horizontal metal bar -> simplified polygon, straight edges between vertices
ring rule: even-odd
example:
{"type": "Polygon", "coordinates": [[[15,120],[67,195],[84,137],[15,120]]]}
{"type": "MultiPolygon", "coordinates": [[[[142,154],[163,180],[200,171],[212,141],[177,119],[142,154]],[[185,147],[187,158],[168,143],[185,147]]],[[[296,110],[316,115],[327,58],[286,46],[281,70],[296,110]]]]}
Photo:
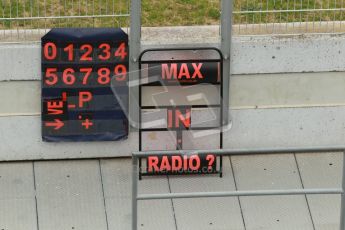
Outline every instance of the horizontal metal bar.
{"type": "Polygon", "coordinates": [[[152,200],[159,199],[192,198],[196,198],[219,197],[223,197],[246,196],[259,196],[282,195],[294,195],[317,194],[342,194],[344,190],[335,188],[333,189],[301,189],[279,190],[262,190],[240,191],[218,192],[206,192],[184,193],[180,193],[160,194],[156,194],[138,195],[136,200],[152,200]]]}
{"type": "MultiPolygon", "coordinates": [[[[148,172],[141,173],[141,176],[154,176],[171,175],[200,175],[202,174],[201,173],[201,172],[196,171],[196,172],[191,171],[193,172],[180,172],[182,173],[177,172],[173,172],[159,173],[160,172],[154,173],[146,173],[148,172]]],[[[218,169],[217,171],[207,172],[203,173],[202,175],[210,175],[220,174],[221,173],[218,169]]]]}
{"type": "Polygon", "coordinates": [[[190,108],[188,107],[195,108],[214,108],[214,107],[218,108],[222,105],[218,104],[219,105],[215,104],[210,104],[212,105],[167,105],[151,106],[141,106],[141,109],[158,109],[156,110],[160,109],[175,108],[180,108],[185,107],[190,108]]]}
{"type": "Polygon", "coordinates": [[[114,14],[112,15],[80,15],[62,16],[53,16],[43,17],[45,16],[39,17],[20,17],[4,18],[0,18],[0,21],[13,20],[33,20],[52,19],[61,19],[86,18],[98,18],[117,17],[128,17],[131,15],[129,14],[114,14]]]}
{"type": "Polygon", "coordinates": [[[142,64],[156,64],[173,63],[177,63],[192,62],[196,62],[201,63],[199,62],[212,63],[218,63],[222,60],[220,59],[174,59],[172,60],[143,60],[139,63],[142,64]]]}
{"type": "Polygon", "coordinates": [[[185,44],[179,43],[181,44],[175,43],[171,43],[173,44],[143,44],[141,47],[141,52],[143,52],[147,50],[160,49],[173,49],[184,48],[188,49],[195,48],[199,48],[197,49],[203,48],[205,49],[217,47],[215,48],[219,49],[220,47],[221,46],[217,43],[183,43],[185,44]]]}
{"type": "MultiPolygon", "coordinates": [[[[220,49],[218,48],[219,44],[217,46],[211,47],[207,47],[207,45],[206,43],[202,44],[196,43],[195,46],[185,46],[187,47],[177,46],[179,47],[174,46],[168,47],[170,46],[165,46],[165,43],[161,48],[159,47],[155,47],[147,49],[143,49],[139,57],[139,61],[141,62],[144,55],[149,52],[157,52],[176,51],[192,51],[195,49],[193,48],[200,50],[211,50],[215,51],[219,54],[220,58],[220,59],[217,60],[221,60],[223,59],[223,55],[220,49]]],[[[210,59],[211,61],[215,59],[210,59]]],[[[188,59],[185,60],[188,61],[188,59]]],[[[189,44],[184,44],[187,45],[189,44]]]]}
{"type": "Polygon", "coordinates": [[[175,128],[141,128],[140,130],[143,132],[154,132],[171,131],[204,131],[202,130],[209,131],[211,129],[218,129],[218,131],[221,127],[221,124],[220,126],[206,127],[193,127],[175,128]]]}
{"type": "Polygon", "coordinates": [[[134,157],[143,157],[151,155],[155,155],[158,156],[163,155],[186,154],[204,154],[211,153],[215,155],[243,155],[254,154],[267,153],[271,154],[288,153],[302,153],[325,152],[340,152],[345,150],[345,146],[332,146],[334,147],[326,146],[321,146],[319,147],[304,147],[282,148],[278,148],[256,149],[227,149],[193,150],[178,150],[168,151],[164,150],[160,151],[151,151],[133,152],[132,155],[134,157]]]}
{"type": "MultiPolygon", "coordinates": [[[[141,85],[142,87],[157,86],[193,86],[198,85],[198,83],[180,82],[179,81],[173,82],[166,82],[164,83],[159,80],[156,81],[148,83],[142,83],[141,85]]],[[[209,83],[203,83],[203,85],[211,85],[217,87],[219,87],[221,84],[221,82],[217,82],[211,83],[207,82],[209,83]]],[[[173,107],[179,107],[177,106],[179,105],[175,106],[173,107]]],[[[207,105],[203,105],[206,106],[207,108],[207,105]]],[[[170,107],[172,107],[171,105],[170,107]]]]}
{"type": "Polygon", "coordinates": [[[302,9],[284,10],[262,10],[244,11],[235,11],[232,13],[237,14],[242,14],[259,13],[286,13],[303,12],[316,12],[333,11],[344,11],[345,9],[345,8],[334,8],[332,9],[302,9]]]}

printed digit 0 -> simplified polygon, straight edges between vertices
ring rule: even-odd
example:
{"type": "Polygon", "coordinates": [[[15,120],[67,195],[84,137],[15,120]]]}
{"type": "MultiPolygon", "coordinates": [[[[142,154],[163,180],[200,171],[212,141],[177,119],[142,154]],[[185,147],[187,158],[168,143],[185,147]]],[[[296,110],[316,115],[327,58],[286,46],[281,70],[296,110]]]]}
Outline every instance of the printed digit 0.
{"type": "Polygon", "coordinates": [[[56,45],[52,42],[49,42],[44,45],[44,55],[45,59],[50,60],[54,60],[56,58],[57,54],[57,49],[56,45]]]}

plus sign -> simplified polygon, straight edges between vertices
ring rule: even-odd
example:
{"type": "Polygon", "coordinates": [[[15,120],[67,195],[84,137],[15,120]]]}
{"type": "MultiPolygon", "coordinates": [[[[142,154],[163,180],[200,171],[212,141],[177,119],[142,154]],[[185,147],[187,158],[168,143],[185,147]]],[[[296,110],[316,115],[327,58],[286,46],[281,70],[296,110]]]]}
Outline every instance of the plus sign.
{"type": "Polygon", "coordinates": [[[90,129],[88,128],[94,124],[88,119],[84,119],[86,120],[83,122],[82,121],[82,126],[86,127],[84,128],[86,129],[90,129]]]}

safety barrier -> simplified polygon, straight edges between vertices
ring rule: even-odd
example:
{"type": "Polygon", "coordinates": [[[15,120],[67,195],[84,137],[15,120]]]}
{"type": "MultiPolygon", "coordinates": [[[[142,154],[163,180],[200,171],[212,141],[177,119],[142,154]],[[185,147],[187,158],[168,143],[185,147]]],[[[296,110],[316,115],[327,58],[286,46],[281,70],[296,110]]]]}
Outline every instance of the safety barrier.
{"type": "Polygon", "coordinates": [[[132,230],[137,230],[138,210],[138,201],[141,200],[177,199],[188,198],[234,197],[243,196],[258,196],[281,195],[332,194],[341,194],[340,230],[345,230],[345,172],[345,154],[343,158],[342,183],[342,188],[314,189],[292,189],[270,190],[254,190],[246,191],[242,190],[234,191],[204,192],[180,193],[152,194],[148,194],[142,195],[138,194],[139,162],[140,159],[151,155],[160,156],[199,154],[211,153],[218,156],[250,155],[263,153],[270,154],[295,153],[305,153],[328,152],[345,152],[345,146],[336,146],[334,147],[319,147],[307,148],[259,149],[239,149],[241,150],[231,149],[205,150],[155,151],[151,151],[133,152],[132,157],[132,230]]]}

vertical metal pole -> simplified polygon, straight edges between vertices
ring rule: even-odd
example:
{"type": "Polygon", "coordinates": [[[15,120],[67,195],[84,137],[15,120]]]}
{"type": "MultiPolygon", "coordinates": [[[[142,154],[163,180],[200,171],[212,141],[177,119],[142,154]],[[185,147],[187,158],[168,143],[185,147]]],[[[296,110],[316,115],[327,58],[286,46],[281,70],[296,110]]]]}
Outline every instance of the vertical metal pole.
{"type": "Polygon", "coordinates": [[[341,203],[340,220],[340,230],[345,230],[345,193],[344,195],[345,187],[345,150],[343,153],[343,162],[342,179],[342,187],[343,193],[341,195],[341,203]]]}
{"type": "Polygon", "coordinates": [[[130,28],[129,47],[130,51],[129,70],[129,86],[131,91],[130,94],[129,120],[132,127],[139,128],[139,109],[138,105],[139,91],[139,87],[137,83],[139,80],[139,73],[138,58],[140,54],[141,46],[141,0],[131,0],[130,17],[130,28]]]}
{"type": "Polygon", "coordinates": [[[138,177],[137,179],[138,173],[138,160],[136,156],[132,156],[132,230],[137,230],[138,211],[137,209],[138,203],[137,197],[138,195],[138,177]]]}
{"type": "MultiPolygon", "coordinates": [[[[129,70],[129,80],[130,84],[129,85],[131,91],[130,94],[129,120],[132,127],[139,128],[139,105],[138,101],[139,97],[139,85],[135,83],[139,81],[139,70],[138,59],[140,54],[141,46],[141,0],[131,0],[130,17],[130,28],[129,47],[130,51],[129,70]]],[[[138,172],[138,160],[136,156],[132,156],[132,230],[137,230],[138,212],[137,204],[138,186],[138,180],[137,176],[138,172]]]]}
{"type": "Polygon", "coordinates": [[[232,37],[231,33],[232,29],[232,0],[222,0],[221,5],[221,21],[220,25],[221,35],[221,50],[224,56],[223,65],[223,96],[222,100],[223,106],[223,125],[227,125],[229,122],[229,101],[230,81],[230,77],[231,69],[230,71],[231,55],[231,45],[232,37]]]}

